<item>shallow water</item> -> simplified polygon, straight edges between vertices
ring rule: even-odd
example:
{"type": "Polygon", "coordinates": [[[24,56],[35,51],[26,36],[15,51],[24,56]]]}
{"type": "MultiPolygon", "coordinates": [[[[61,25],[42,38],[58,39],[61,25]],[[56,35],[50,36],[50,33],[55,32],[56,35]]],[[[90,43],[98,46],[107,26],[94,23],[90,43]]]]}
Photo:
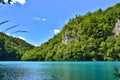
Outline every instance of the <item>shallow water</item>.
{"type": "Polygon", "coordinates": [[[118,79],[113,76],[115,66],[116,67],[120,67],[120,62],[0,62],[0,80],[116,80],[118,79]]]}

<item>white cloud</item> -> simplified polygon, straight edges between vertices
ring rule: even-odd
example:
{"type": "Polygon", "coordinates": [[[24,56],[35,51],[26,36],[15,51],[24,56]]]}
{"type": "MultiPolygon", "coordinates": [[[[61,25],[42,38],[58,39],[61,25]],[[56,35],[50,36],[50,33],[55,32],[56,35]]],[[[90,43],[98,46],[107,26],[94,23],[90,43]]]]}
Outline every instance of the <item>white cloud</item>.
{"type": "Polygon", "coordinates": [[[40,21],[41,20],[40,17],[34,17],[34,20],[36,20],[40,21]]]}
{"type": "MultiPolygon", "coordinates": [[[[20,36],[12,36],[23,40],[26,40],[24,37],[20,36]]],[[[11,36],[9,33],[6,33],[6,35],[11,36]]]]}
{"type": "Polygon", "coordinates": [[[37,16],[38,17],[34,17],[33,19],[39,21],[43,21],[43,22],[47,20],[46,18],[41,18],[37,16]]]}
{"type": "Polygon", "coordinates": [[[8,34],[7,32],[6,35],[10,36],[9,32],[8,34]]]}
{"type": "Polygon", "coordinates": [[[20,36],[16,37],[23,40],[26,40],[24,37],[20,36]]]}
{"type": "Polygon", "coordinates": [[[26,2],[26,0],[14,0],[10,3],[12,4],[17,3],[17,2],[21,4],[22,5],[24,5],[26,2]]]}
{"type": "Polygon", "coordinates": [[[43,17],[42,21],[46,21],[48,19],[44,18],[43,17]]]}
{"type": "Polygon", "coordinates": [[[55,29],[53,30],[54,34],[56,34],[60,32],[60,30],[59,29],[55,29]]]}

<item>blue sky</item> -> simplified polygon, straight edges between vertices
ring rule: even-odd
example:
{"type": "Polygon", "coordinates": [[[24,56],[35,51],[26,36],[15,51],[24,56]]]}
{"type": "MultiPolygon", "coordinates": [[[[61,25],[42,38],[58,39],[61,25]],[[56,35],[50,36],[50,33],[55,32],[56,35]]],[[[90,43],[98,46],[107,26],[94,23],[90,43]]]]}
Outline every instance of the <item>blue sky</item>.
{"type": "Polygon", "coordinates": [[[76,14],[79,15],[83,15],[90,11],[93,12],[99,9],[100,8],[104,10],[109,7],[114,5],[120,2],[119,0],[82,0],[14,0],[14,3],[11,5],[2,5],[1,3],[0,14],[0,22],[4,21],[5,20],[9,20],[11,21],[5,24],[0,26],[0,31],[4,31],[5,29],[14,25],[18,24],[20,25],[6,32],[6,33],[12,36],[13,36],[25,39],[26,41],[35,45],[39,45],[45,42],[49,39],[51,38],[60,31],[70,18],[74,18],[76,14]],[[16,31],[18,30],[25,30],[30,32],[28,33],[22,33],[10,34],[14,31],[16,31]]]}

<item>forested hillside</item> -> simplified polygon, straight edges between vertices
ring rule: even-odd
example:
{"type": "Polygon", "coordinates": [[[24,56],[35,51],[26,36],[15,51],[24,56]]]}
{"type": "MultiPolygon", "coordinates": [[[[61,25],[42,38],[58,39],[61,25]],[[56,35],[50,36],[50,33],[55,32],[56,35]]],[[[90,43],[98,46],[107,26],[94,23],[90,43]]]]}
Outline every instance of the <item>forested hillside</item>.
{"type": "Polygon", "coordinates": [[[0,33],[0,61],[6,61],[10,60],[11,61],[16,60],[20,60],[24,53],[28,50],[32,49],[34,46],[28,43],[27,43],[24,41],[18,38],[15,38],[11,36],[9,36],[1,32],[0,33]]]}
{"type": "Polygon", "coordinates": [[[72,61],[70,60],[77,61],[91,61],[116,60],[120,60],[120,36],[114,36],[114,30],[115,24],[120,17],[120,4],[118,4],[105,10],[99,9],[95,12],[92,13],[90,12],[83,16],[79,15],[75,16],[75,18],[70,19],[68,23],[64,26],[60,33],[56,35],[52,38],[48,40],[49,41],[45,43],[40,46],[28,51],[23,55],[22,60],[30,60],[41,61],[45,60],[52,61],[50,60],[57,61],[72,61]]]}

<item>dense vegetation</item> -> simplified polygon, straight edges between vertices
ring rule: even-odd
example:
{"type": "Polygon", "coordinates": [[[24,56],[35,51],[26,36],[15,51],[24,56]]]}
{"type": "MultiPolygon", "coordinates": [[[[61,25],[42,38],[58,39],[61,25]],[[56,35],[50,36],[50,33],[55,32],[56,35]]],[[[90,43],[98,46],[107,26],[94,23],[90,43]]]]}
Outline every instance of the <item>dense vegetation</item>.
{"type": "Polygon", "coordinates": [[[115,37],[114,34],[113,30],[118,18],[120,17],[120,4],[117,4],[116,6],[110,7],[104,11],[100,9],[93,13],[89,12],[85,15],[84,16],[78,15],[74,18],[69,20],[69,21],[63,28],[60,33],[56,35],[51,39],[47,42],[38,47],[36,47],[33,49],[26,52],[24,56],[23,54],[22,60],[34,60],[36,61],[41,60],[46,60],[50,61],[52,60],[63,61],[72,60],[77,61],[75,60],[83,61],[87,61],[85,60],[91,61],[91,60],[95,61],[99,60],[103,61],[104,60],[120,60],[120,36],[115,37]],[[65,38],[69,39],[67,40],[69,41],[65,42],[65,38]]]}
{"type": "Polygon", "coordinates": [[[18,38],[15,38],[7,35],[1,32],[0,33],[0,61],[3,60],[1,61],[12,60],[10,61],[16,60],[20,60],[24,53],[28,50],[32,49],[34,46],[33,46],[18,38]]]}

